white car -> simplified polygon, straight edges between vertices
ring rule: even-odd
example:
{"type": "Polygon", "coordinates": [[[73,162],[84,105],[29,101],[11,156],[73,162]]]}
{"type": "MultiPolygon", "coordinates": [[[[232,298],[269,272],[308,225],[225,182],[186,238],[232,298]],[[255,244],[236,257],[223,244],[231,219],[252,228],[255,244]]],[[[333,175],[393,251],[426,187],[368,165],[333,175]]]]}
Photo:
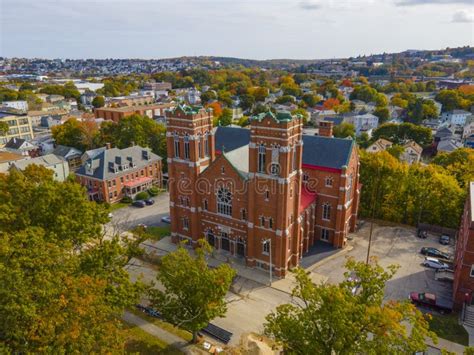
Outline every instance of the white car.
{"type": "Polygon", "coordinates": [[[435,258],[430,257],[426,257],[423,263],[422,264],[423,266],[432,268],[437,269],[448,269],[448,265],[442,262],[435,258]]]}
{"type": "Polygon", "coordinates": [[[161,221],[165,223],[170,224],[171,222],[170,216],[165,216],[161,218],[161,221]]]}

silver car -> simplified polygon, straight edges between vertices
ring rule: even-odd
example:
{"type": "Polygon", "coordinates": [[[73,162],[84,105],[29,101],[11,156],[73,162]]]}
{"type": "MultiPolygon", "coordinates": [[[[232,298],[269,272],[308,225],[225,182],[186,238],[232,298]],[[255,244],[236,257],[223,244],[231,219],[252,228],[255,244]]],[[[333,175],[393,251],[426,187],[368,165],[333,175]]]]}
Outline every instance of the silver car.
{"type": "Polygon", "coordinates": [[[448,269],[448,265],[435,258],[430,257],[426,257],[423,263],[422,264],[423,266],[428,267],[435,269],[448,269]]]}

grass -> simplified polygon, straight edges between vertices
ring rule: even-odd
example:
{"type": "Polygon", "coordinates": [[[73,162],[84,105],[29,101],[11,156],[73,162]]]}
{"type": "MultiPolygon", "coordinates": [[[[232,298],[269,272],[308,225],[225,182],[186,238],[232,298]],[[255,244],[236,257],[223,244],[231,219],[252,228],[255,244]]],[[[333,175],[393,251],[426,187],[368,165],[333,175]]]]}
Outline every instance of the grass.
{"type": "Polygon", "coordinates": [[[135,353],[148,355],[157,354],[164,354],[171,355],[182,354],[182,352],[174,348],[163,342],[159,339],[144,331],[138,327],[124,322],[124,326],[123,329],[126,340],[125,341],[125,353],[135,353]]]}
{"type": "Polygon", "coordinates": [[[116,202],[118,203],[111,204],[110,207],[110,212],[112,212],[119,209],[130,206],[130,204],[128,203],[116,202]]]}
{"type": "Polygon", "coordinates": [[[157,241],[165,237],[170,235],[170,226],[148,226],[146,230],[146,234],[148,235],[150,239],[157,241]]]}
{"type": "Polygon", "coordinates": [[[187,331],[177,327],[160,319],[152,317],[136,309],[130,309],[129,311],[134,314],[163,329],[189,342],[192,340],[192,334],[187,331]]]}
{"type": "Polygon", "coordinates": [[[441,338],[463,345],[468,347],[468,334],[464,327],[458,323],[459,315],[455,313],[448,315],[442,315],[432,314],[432,318],[429,323],[430,330],[437,334],[441,338]]]}

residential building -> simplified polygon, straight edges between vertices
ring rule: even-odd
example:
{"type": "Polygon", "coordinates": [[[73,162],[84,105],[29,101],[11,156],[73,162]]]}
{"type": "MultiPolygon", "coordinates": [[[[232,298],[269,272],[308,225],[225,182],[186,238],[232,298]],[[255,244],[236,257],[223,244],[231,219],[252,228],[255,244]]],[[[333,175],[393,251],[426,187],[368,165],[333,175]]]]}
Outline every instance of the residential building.
{"type": "Polygon", "coordinates": [[[34,136],[33,129],[31,124],[31,120],[28,116],[24,115],[5,113],[0,112],[0,122],[4,122],[8,124],[9,128],[8,133],[4,134],[0,132],[0,148],[4,147],[9,140],[13,138],[19,138],[27,140],[31,140],[34,136]]]}
{"type": "Polygon", "coordinates": [[[19,170],[23,170],[27,167],[33,164],[46,167],[54,172],[53,178],[57,181],[62,182],[66,180],[69,175],[69,167],[67,161],[66,161],[60,157],[53,154],[48,154],[46,155],[26,160],[17,161],[12,164],[12,168],[15,168],[19,170]]]}
{"type": "Polygon", "coordinates": [[[10,109],[14,109],[20,111],[20,112],[24,112],[28,111],[28,105],[27,101],[22,100],[19,100],[15,101],[6,101],[2,102],[1,106],[4,108],[10,109]]]}
{"type": "Polygon", "coordinates": [[[360,136],[362,133],[366,132],[371,136],[372,130],[378,127],[379,119],[378,117],[370,113],[364,114],[350,114],[344,115],[344,121],[353,124],[356,132],[356,136],[360,136]]]}
{"type": "Polygon", "coordinates": [[[88,196],[90,200],[102,201],[110,203],[114,203],[119,201],[126,196],[134,198],[137,193],[147,190],[153,186],[161,187],[162,181],[162,158],[151,152],[151,149],[138,146],[133,146],[123,149],[111,148],[109,144],[106,148],[94,151],[89,151],[84,154],[90,156],[80,168],[76,172],[77,180],[88,189],[88,196]]]}
{"type": "Polygon", "coordinates": [[[92,102],[97,95],[95,92],[91,91],[85,91],[80,97],[81,102],[83,105],[88,106],[92,105],[92,102]]]}
{"type": "Polygon", "coordinates": [[[459,125],[464,126],[465,123],[467,118],[473,114],[469,112],[464,110],[451,110],[453,111],[449,111],[442,113],[441,117],[441,121],[446,122],[453,125],[459,125]]]}
{"type": "Polygon", "coordinates": [[[130,95],[126,96],[107,98],[107,104],[112,107],[119,107],[136,106],[151,105],[154,101],[154,95],[130,95]]]}
{"type": "Polygon", "coordinates": [[[302,135],[303,118],[299,115],[292,115],[288,112],[262,113],[250,119],[250,129],[231,127],[212,127],[212,110],[179,105],[167,115],[167,140],[171,227],[171,235],[174,242],[188,240],[193,247],[197,240],[204,237],[219,253],[244,260],[248,266],[267,270],[272,269],[276,275],[284,277],[290,268],[298,265],[303,255],[313,248],[318,248],[320,243],[326,243],[338,248],[346,247],[348,233],[355,230],[360,193],[358,154],[354,140],[331,138],[331,124],[319,133],[327,136],[302,135]]]}
{"type": "Polygon", "coordinates": [[[423,149],[420,145],[419,145],[414,141],[413,140],[406,142],[403,146],[404,150],[400,157],[400,160],[403,161],[407,162],[409,164],[417,163],[420,161],[423,149]]]}
{"type": "Polygon", "coordinates": [[[62,157],[63,159],[67,161],[69,168],[70,171],[74,172],[79,169],[82,164],[81,155],[82,157],[82,152],[79,150],[75,148],[61,145],[59,145],[53,150],[52,154],[62,157]]]}
{"type": "Polygon", "coordinates": [[[106,120],[111,120],[117,122],[122,118],[130,116],[134,114],[145,115],[151,118],[154,118],[154,116],[164,116],[166,110],[174,107],[176,105],[173,103],[165,103],[161,104],[157,104],[134,106],[129,106],[116,108],[108,107],[98,108],[94,109],[94,113],[96,118],[102,118],[106,120]]]}
{"type": "Polygon", "coordinates": [[[4,147],[3,150],[9,151],[13,153],[19,154],[25,156],[33,157],[37,157],[40,153],[40,151],[39,147],[29,142],[24,139],[18,138],[11,138],[4,147]]]}
{"type": "Polygon", "coordinates": [[[436,148],[437,152],[442,152],[449,153],[455,150],[463,147],[463,145],[459,140],[451,138],[447,138],[442,140],[438,142],[436,148]]]}
{"type": "Polygon", "coordinates": [[[9,170],[15,161],[16,162],[30,159],[30,157],[15,153],[14,153],[7,151],[0,151],[0,173],[8,173],[9,170]]]}
{"type": "Polygon", "coordinates": [[[194,105],[201,103],[201,92],[195,88],[191,88],[186,94],[186,99],[189,104],[194,105]]]}
{"type": "Polygon", "coordinates": [[[460,309],[464,303],[471,305],[473,301],[474,281],[474,182],[470,182],[469,187],[469,192],[465,204],[460,227],[459,232],[457,237],[454,264],[454,275],[453,292],[454,304],[456,308],[460,309]]]}
{"type": "Polygon", "coordinates": [[[390,141],[383,138],[379,138],[373,143],[369,146],[367,147],[366,151],[370,153],[377,153],[385,150],[393,145],[394,144],[390,141]]]}

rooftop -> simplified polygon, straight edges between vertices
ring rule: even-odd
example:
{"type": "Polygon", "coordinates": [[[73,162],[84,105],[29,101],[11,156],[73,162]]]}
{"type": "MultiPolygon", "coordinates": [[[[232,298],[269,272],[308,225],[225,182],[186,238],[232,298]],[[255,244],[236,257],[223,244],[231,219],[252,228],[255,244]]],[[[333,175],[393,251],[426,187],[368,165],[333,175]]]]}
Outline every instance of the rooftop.
{"type": "Polygon", "coordinates": [[[172,107],[175,105],[171,103],[155,103],[157,104],[141,105],[132,106],[116,107],[103,107],[95,110],[103,110],[113,112],[133,112],[141,110],[153,109],[158,108],[167,108],[172,107]]]}
{"type": "Polygon", "coordinates": [[[0,151],[0,163],[4,163],[19,160],[24,159],[28,158],[22,155],[5,151],[0,151]]]}
{"type": "Polygon", "coordinates": [[[26,160],[16,162],[14,165],[19,169],[22,170],[26,168],[28,166],[33,164],[40,165],[47,167],[52,165],[59,164],[63,163],[64,161],[62,158],[56,155],[52,154],[48,154],[46,155],[26,160]]]}
{"type": "Polygon", "coordinates": [[[250,119],[253,120],[261,122],[261,121],[267,117],[273,118],[275,121],[280,122],[289,122],[293,120],[293,118],[297,117],[299,118],[302,116],[298,114],[297,115],[293,115],[288,111],[277,111],[277,113],[271,112],[273,111],[267,111],[269,112],[264,112],[257,115],[251,117],[250,119]]]}

